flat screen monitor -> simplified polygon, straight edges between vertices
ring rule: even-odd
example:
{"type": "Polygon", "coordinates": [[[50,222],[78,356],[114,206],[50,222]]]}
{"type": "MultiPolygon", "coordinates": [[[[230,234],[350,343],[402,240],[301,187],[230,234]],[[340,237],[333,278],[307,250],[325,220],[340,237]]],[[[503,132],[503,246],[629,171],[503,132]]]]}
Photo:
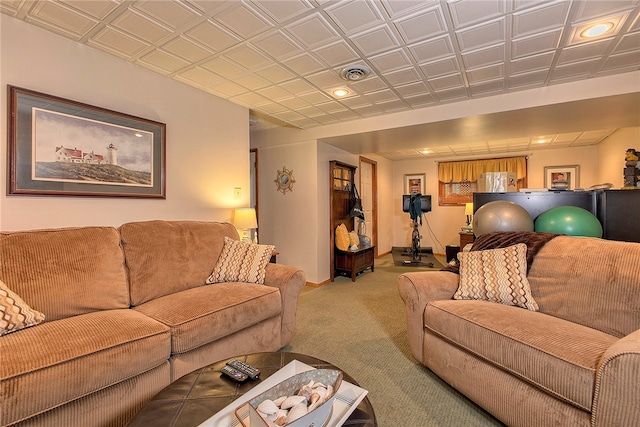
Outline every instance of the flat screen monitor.
{"type": "MultiPolygon", "coordinates": [[[[421,195],[421,212],[431,212],[431,195],[421,195]]],[[[411,195],[403,195],[403,204],[402,206],[403,212],[409,212],[410,206],[410,201],[411,195]]]]}

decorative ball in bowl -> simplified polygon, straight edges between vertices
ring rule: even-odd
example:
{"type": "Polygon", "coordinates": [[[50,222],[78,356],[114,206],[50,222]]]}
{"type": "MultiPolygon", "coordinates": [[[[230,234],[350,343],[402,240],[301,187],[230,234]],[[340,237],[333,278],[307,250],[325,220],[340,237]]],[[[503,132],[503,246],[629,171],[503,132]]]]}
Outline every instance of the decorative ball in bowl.
{"type": "Polygon", "coordinates": [[[299,427],[318,427],[326,425],[331,416],[333,403],[337,391],[341,385],[343,376],[341,371],[330,369],[316,369],[297,374],[284,380],[268,390],[255,397],[234,411],[244,427],[271,427],[276,426],[299,427]],[[249,413],[249,424],[240,414],[241,409],[248,405],[249,413]]]}

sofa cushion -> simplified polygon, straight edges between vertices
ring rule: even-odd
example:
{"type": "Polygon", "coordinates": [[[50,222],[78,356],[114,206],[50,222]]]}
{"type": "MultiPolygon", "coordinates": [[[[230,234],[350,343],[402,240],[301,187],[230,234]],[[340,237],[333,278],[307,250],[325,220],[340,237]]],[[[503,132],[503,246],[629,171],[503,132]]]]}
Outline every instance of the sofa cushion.
{"type": "Polygon", "coordinates": [[[28,327],[40,324],[45,318],[44,314],[31,308],[16,294],[9,289],[4,282],[0,281],[0,336],[28,327]]]}
{"type": "Polygon", "coordinates": [[[538,306],[532,296],[529,283],[526,276],[527,270],[527,261],[526,257],[527,247],[524,243],[503,248],[478,251],[463,252],[457,253],[460,261],[460,282],[457,290],[454,295],[454,299],[465,299],[482,300],[520,307],[535,311],[538,310],[538,306]]]}
{"type": "Polygon", "coordinates": [[[203,285],[210,274],[221,252],[225,236],[238,240],[238,233],[232,224],[226,223],[191,221],[148,221],[123,224],[120,230],[126,265],[129,273],[131,301],[131,305],[136,306],[160,297],[203,285]]]}
{"type": "Polygon", "coordinates": [[[620,338],[627,335],[640,328],[640,243],[625,242],[583,237],[559,236],[546,243],[536,256],[529,271],[528,278],[532,289],[532,293],[542,312],[593,328],[620,338]]]}
{"type": "Polygon", "coordinates": [[[164,364],[170,356],[170,342],[169,329],[164,325],[138,312],[128,309],[100,311],[44,323],[35,328],[29,328],[0,337],[0,352],[2,359],[0,366],[0,399],[2,403],[2,424],[9,423],[58,406],[125,380],[164,364]]]}
{"type": "Polygon", "coordinates": [[[136,310],[168,326],[171,330],[172,342],[172,353],[183,353],[275,316],[280,316],[282,308],[280,292],[277,288],[254,284],[231,282],[226,282],[211,286],[200,286],[153,300],[136,307],[136,310]]]}
{"type": "Polygon", "coordinates": [[[120,245],[120,236],[114,227],[82,227],[44,230],[5,232],[0,233],[0,279],[11,286],[12,291],[28,302],[31,307],[45,314],[49,321],[96,311],[129,307],[129,290],[123,262],[123,254],[120,245]]]}
{"type": "Polygon", "coordinates": [[[481,301],[442,300],[429,302],[424,313],[425,327],[437,335],[490,363],[503,369],[539,388],[586,411],[590,411],[594,392],[596,367],[604,351],[615,342],[617,338],[599,331],[540,313],[509,306],[481,301]]]}
{"type": "Polygon", "coordinates": [[[223,249],[206,283],[210,284],[222,282],[244,282],[249,283],[264,284],[266,270],[266,266],[270,261],[275,249],[274,245],[261,245],[242,242],[225,236],[223,249]]]}

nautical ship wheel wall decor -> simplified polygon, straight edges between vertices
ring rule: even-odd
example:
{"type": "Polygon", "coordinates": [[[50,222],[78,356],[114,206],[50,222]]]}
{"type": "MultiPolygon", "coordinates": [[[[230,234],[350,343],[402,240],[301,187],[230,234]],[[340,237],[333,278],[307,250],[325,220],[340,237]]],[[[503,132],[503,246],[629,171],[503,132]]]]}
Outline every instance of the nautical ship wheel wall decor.
{"type": "Polygon", "coordinates": [[[288,191],[292,191],[293,184],[296,182],[293,176],[293,171],[287,169],[284,165],[282,170],[277,170],[277,176],[274,181],[277,187],[277,190],[282,192],[284,195],[288,191]]]}

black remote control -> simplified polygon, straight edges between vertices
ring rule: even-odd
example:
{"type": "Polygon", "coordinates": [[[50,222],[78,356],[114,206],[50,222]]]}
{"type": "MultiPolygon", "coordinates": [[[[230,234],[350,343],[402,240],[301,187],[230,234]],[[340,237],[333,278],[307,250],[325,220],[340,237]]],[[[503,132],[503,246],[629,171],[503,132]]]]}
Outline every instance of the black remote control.
{"type": "Polygon", "coordinates": [[[226,376],[237,382],[243,382],[247,380],[248,376],[244,373],[231,367],[231,366],[226,365],[221,369],[221,373],[226,376]]]}
{"type": "Polygon", "coordinates": [[[254,380],[258,379],[260,375],[260,370],[244,362],[240,361],[236,359],[231,359],[225,364],[245,374],[250,378],[254,380]]]}

